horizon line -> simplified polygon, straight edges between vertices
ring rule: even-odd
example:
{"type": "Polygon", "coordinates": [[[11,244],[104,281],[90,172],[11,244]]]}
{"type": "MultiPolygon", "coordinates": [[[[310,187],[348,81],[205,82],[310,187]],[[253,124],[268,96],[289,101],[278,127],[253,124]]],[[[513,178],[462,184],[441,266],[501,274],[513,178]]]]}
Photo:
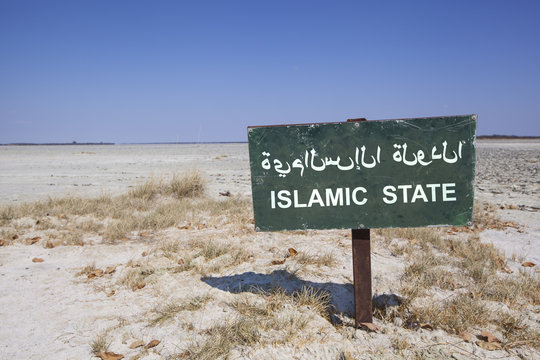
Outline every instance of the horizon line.
{"type": "MultiPolygon", "coordinates": [[[[48,145],[58,146],[81,145],[155,145],[186,144],[190,145],[197,144],[244,144],[249,142],[247,141],[195,141],[177,142],[173,141],[165,142],[92,142],[78,142],[75,141],[71,142],[45,142],[41,143],[37,142],[25,142],[1,143],[0,146],[39,146],[48,145]]],[[[476,139],[505,139],[509,140],[514,139],[540,139],[540,135],[534,136],[504,135],[493,134],[491,135],[477,135],[476,139]]]]}

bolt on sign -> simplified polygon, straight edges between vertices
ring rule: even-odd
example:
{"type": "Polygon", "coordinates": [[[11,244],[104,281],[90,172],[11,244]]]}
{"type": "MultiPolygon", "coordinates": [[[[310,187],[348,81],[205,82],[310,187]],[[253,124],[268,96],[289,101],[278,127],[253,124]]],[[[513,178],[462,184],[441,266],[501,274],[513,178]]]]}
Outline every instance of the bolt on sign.
{"type": "Polygon", "coordinates": [[[249,150],[255,225],[257,231],[272,231],[302,229],[413,227],[443,225],[472,225],[474,188],[476,115],[453,116],[357,122],[323,123],[298,125],[256,126],[248,128],[249,150]]]}

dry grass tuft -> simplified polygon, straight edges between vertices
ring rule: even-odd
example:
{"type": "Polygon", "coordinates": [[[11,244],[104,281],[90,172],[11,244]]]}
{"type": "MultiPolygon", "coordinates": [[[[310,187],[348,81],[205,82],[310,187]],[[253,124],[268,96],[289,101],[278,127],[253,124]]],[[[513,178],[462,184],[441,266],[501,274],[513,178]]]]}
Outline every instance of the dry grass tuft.
{"type": "Polygon", "coordinates": [[[192,256],[184,258],[184,263],[180,266],[184,270],[194,270],[204,276],[219,272],[223,269],[228,267],[237,265],[250,260],[253,256],[253,254],[249,249],[225,242],[216,241],[211,239],[207,239],[203,240],[193,240],[188,243],[196,251],[192,256]],[[204,258],[205,263],[200,263],[194,264],[194,260],[201,257],[204,258]]]}
{"type": "Polygon", "coordinates": [[[482,327],[487,325],[492,317],[492,313],[482,302],[475,298],[469,293],[465,294],[461,293],[445,301],[432,303],[428,306],[412,306],[408,318],[408,323],[412,328],[422,323],[427,323],[434,327],[442,329],[450,333],[457,334],[474,327],[482,327]]]}
{"type": "Polygon", "coordinates": [[[182,359],[212,360],[220,358],[226,358],[233,348],[237,346],[253,345],[257,343],[261,336],[259,329],[259,324],[254,320],[240,317],[227,320],[225,324],[213,326],[206,331],[207,337],[205,341],[193,344],[191,348],[183,352],[182,359]]]}
{"type": "Polygon", "coordinates": [[[407,246],[400,252],[410,254],[414,252],[414,246],[418,246],[422,249],[428,248],[432,245],[440,245],[443,241],[441,229],[431,228],[389,228],[387,229],[376,229],[375,234],[383,237],[383,240],[388,246],[395,238],[408,240],[407,246]]]}
{"type": "Polygon", "coordinates": [[[258,289],[252,289],[253,293],[242,295],[231,303],[231,307],[237,311],[238,315],[228,319],[224,325],[216,325],[205,331],[206,337],[204,341],[194,343],[191,348],[182,353],[181,358],[194,359],[205,359],[226,358],[234,347],[258,344],[275,344],[291,343],[307,325],[310,317],[300,311],[302,309],[315,312],[325,312],[325,308],[329,306],[328,295],[323,291],[306,288],[289,295],[283,288],[276,288],[269,292],[258,289]],[[261,335],[261,331],[272,335],[263,339],[261,335]]]}
{"type": "Polygon", "coordinates": [[[191,242],[192,245],[200,249],[195,257],[203,256],[206,260],[210,260],[221,256],[229,252],[231,248],[226,244],[222,243],[212,240],[202,240],[204,241],[191,242]]]}
{"type": "Polygon", "coordinates": [[[391,344],[393,348],[399,352],[401,354],[411,346],[411,345],[406,337],[401,334],[397,334],[391,337],[391,344]]]}
{"type": "Polygon", "coordinates": [[[299,290],[289,293],[284,289],[280,287],[275,287],[270,291],[266,291],[262,289],[253,287],[247,290],[251,293],[261,296],[264,302],[254,302],[246,298],[233,302],[232,306],[243,315],[250,316],[260,315],[264,316],[268,316],[273,313],[281,310],[287,306],[292,306],[299,309],[304,307],[318,315],[330,321],[330,317],[334,312],[334,308],[331,302],[331,295],[327,290],[314,288],[309,286],[304,286],[299,290]]]}
{"type": "Polygon", "coordinates": [[[147,265],[143,266],[139,266],[132,268],[127,269],[122,277],[118,280],[118,284],[131,288],[140,284],[144,283],[147,277],[155,273],[156,269],[153,267],[147,265]]]}
{"type": "Polygon", "coordinates": [[[161,179],[152,178],[144,183],[139,185],[129,192],[128,196],[136,199],[149,200],[155,199],[158,195],[165,196],[172,196],[179,199],[182,198],[189,198],[202,196],[205,190],[206,182],[201,172],[197,170],[191,170],[180,174],[175,173],[169,181],[161,179]]]}
{"type": "Polygon", "coordinates": [[[14,207],[12,206],[3,206],[1,207],[0,208],[0,226],[5,226],[9,224],[13,219],[17,218],[17,215],[15,214],[14,207]]]}
{"type": "Polygon", "coordinates": [[[169,302],[164,305],[159,307],[154,310],[158,316],[151,321],[151,325],[155,326],[166,321],[175,317],[179,312],[184,311],[195,311],[200,309],[207,303],[213,299],[213,297],[209,295],[202,296],[197,296],[183,302],[179,302],[173,301],[169,302]]]}
{"type": "Polygon", "coordinates": [[[332,252],[328,252],[321,254],[317,254],[317,255],[301,251],[293,258],[297,263],[301,265],[313,265],[317,267],[325,266],[330,267],[336,266],[338,262],[336,256],[332,252]]]}
{"type": "Polygon", "coordinates": [[[77,273],[76,272],[76,276],[86,276],[91,273],[95,271],[97,269],[94,263],[89,265],[88,265],[83,268],[77,273]]]}
{"type": "Polygon", "coordinates": [[[206,186],[206,182],[203,177],[201,172],[197,170],[186,171],[183,175],[174,174],[170,184],[171,191],[175,196],[179,198],[188,197],[198,197],[203,195],[206,186]]]}
{"type": "Polygon", "coordinates": [[[101,353],[107,352],[111,342],[110,341],[107,332],[101,332],[103,333],[98,334],[91,343],[90,345],[92,354],[96,356],[101,353]]]}
{"type": "Polygon", "coordinates": [[[165,240],[161,240],[157,246],[157,250],[161,252],[165,257],[170,259],[173,260],[177,260],[179,252],[180,252],[182,248],[182,244],[176,239],[169,239],[165,240]]]}
{"type": "Polygon", "coordinates": [[[325,290],[321,289],[317,289],[312,287],[302,287],[302,289],[298,291],[295,291],[292,295],[294,302],[297,306],[306,306],[321,316],[330,321],[330,317],[334,310],[331,304],[331,296],[329,292],[325,290]]]}
{"type": "Polygon", "coordinates": [[[69,231],[64,231],[60,234],[59,238],[62,244],[65,245],[75,245],[80,246],[84,245],[84,241],[83,238],[84,234],[83,231],[79,230],[67,230],[69,231]]]}

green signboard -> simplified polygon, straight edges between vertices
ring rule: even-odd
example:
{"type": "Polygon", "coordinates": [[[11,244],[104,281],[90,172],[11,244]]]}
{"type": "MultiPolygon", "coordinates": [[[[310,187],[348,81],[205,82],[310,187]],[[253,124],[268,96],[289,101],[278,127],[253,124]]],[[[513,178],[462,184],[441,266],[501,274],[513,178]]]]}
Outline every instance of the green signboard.
{"type": "Polygon", "coordinates": [[[476,115],[456,116],[374,121],[249,127],[248,134],[255,226],[257,231],[271,231],[301,229],[412,227],[435,225],[471,225],[472,221],[475,165],[475,147],[476,115]]]}

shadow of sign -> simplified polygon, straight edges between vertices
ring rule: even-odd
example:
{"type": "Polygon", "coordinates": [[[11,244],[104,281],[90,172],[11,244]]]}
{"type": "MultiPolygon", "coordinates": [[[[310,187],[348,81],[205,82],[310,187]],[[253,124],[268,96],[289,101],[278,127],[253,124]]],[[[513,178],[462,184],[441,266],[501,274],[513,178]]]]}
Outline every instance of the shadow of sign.
{"type": "MultiPolygon", "coordinates": [[[[331,297],[331,303],[334,307],[337,314],[341,313],[349,318],[354,319],[353,284],[349,283],[344,284],[329,282],[322,283],[303,280],[299,278],[295,275],[285,270],[276,270],[269,274],[250,272],[226,276],[204,277],[201,280],[207,284],[220,290],[237,294],[244,292],[255,293],[270,292],[276,288],[281,288],[289,295],[306,287],[328,291],[331,297]]],[[[373,296],[373,307],[385,311],[392,307],[397,307],[400,303],[400,297],[395,294],[381,294],[373,296]]],[[[332,318],[333,323],[340,322],[336,318],[332,318]]]]}
{"type": "MultiPolygon", "coordinates": [[[[269,292],[276,288],[281,288],[289,295],[306,287],[328,291],[331,297],[331,302],[338,313],[342,313],[349,317],[353,317],[354,313],[354,307],[352,294],[354,290],[351,283],[343,284],[328,282],[321,283],[304,280],[285,270],[276,270],[269,274],[250,272],[226,276],[204,277],[201,280],[207,284],[220,290],[237,294],[244,292],[254,293],[269,292]]],[[[391,294],[382,294],[373,296],[373,304],[379,308],[384,307],[398,306],[397,295],[391,294]]]]}
{"type": "Polygon", "coordinates": [[[236,293],[248,292],[253,293],[270,292],[272,289],[281,288],[289,295],[306,287],[328,291],[331,297],[331,302],[338,313],[342,313],[348,316],[354,315],[353,292],[353,285],[349,283],[345,284],[333,283],[329,282],[325,283],[319,283],[300,279],[293,274],[285,270],[276,270],[269,274],[250,272],[226,276],[208,277],[203,277],[201,280],[213,287],[227,292],[236,293]]]}

